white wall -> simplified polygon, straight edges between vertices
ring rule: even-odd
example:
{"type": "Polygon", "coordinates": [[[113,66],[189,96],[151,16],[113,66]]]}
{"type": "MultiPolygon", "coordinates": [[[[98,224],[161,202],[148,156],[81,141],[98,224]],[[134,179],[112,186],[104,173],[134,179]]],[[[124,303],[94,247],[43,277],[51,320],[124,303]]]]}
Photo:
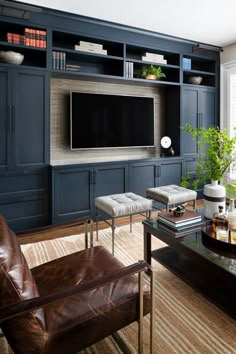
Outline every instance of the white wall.
{"type": "Polygon", "coordinates": [[[236,43],[226,46],[223,48],[223,52],[221,54],[220,61],[221,59],[221,64],[229,63],[235,61],[236,61],[236,43]]]}

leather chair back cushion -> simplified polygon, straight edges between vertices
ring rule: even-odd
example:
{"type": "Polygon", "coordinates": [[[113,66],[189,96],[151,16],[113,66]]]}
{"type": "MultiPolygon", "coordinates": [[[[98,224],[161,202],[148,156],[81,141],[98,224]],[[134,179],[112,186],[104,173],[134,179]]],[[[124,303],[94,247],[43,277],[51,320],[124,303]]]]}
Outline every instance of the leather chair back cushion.
{"type": "MultiPolygon", "coordinates": [[[[15,234],[8,226],[7,222],[1,214],[0,217],[0,308],[11,304],[15,304],[23,301],[29,299],[39,296],[38,289],[24,256],[21,250],[15,234]]],[[[32,313],[24,315],[17,319],[8,320],[2,325],[2,329],[6,337],[14,335],[19,336],[19,331],[24,330],[25,325],[32,328],[39,327],[38,330],[45,330],[45,321],[43,309],[38,309],[32,313]],[[14,325],[9,325],[14,321],[14,325]]]]}

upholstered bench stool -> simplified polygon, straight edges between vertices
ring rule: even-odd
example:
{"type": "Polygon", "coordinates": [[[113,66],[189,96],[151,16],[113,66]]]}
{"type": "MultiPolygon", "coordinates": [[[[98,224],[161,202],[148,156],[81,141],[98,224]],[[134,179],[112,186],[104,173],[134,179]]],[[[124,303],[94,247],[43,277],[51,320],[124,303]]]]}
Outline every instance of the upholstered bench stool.
{"type": "Polygon", "coordinates": [[[96,228],[97,240],[98,238],[98,224],[99,210],[110,216],[112,220],[112,224],[105,220],[104,221],[111,226],[112,230],[112,253],[114,256],[114,237],[116,225],[115,224],[115,219],[119,217],[130,216],[130,232],[132,232],[132,216],[136,214],[140,214],[144,215],[149,218],[151,214],[152,206],[152,200],[143,197],[130,192],[128,193],[116,194],[112,195],[102,196],[95,199],[96,215],[96,228]]]}
{"type": "Polygon", "coordinates": [[[155,201],[166,205],[166,210],[168,210],[169,206],[172,205],[180,204],[193,201],[193,208],[195,208],[196,204],[197,192],[177,185],[165,185],[167,186],[163,186],[154,188],[148,188],[146,191],[146,197],[151,199],[155,201]]]}

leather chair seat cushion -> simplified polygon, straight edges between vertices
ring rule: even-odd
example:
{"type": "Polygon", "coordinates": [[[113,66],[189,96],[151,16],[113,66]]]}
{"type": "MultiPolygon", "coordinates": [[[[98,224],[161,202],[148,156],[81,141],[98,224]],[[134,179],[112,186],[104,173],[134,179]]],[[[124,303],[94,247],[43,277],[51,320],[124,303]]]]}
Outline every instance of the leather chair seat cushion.
{"type": "MultiPolygon", "coordinates": [[[[44,308],[46,327],[48,334],[47,353],[73,353],[73,348],[80,350],[116,331],[128,324],[137,320],[138,306],[138,277],[135,275],[124,277],[117,281],[80,295],[75,295],[46,306],[44,308]]],[[[85,250],[57,259],[32,269],[32,272],[38,288],[40,295],[44,295],[71,286],[82,283],[86,281],[100,277],[124,267],[124,265],[115,258],[102,246],[99,246],[85,250]]],[[[145,313],[149,313],[149,292],[145,290],[145,313]]]]}

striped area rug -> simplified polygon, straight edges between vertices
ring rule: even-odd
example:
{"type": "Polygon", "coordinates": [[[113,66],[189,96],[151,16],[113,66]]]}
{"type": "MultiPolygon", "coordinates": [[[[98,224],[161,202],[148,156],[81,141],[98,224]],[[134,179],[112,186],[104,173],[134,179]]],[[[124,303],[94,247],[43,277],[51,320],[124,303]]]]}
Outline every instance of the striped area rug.
{"type": "MultiPolygon", "coordinates": [[[[153,265],[156,270],[155,303],[155,353],[162,354],[183,353],[210,354],[229,354],[236,353],[236,322],[226,314],[213,304],[209,302],[197,292],[187,285],[158,263],[153,260],[153,265]]],[[[83,235],[74,235],[53,240],[24,245],[21,246],[27,260],[31,267],[35,266],[53,259],[57,258],[84,248],[84,240],[83,235]]],[[[133,233],[129,233],[129,226],[123,226],[116,229],[115,244],[115,256],[127,265],[143,258],[143,230],[141,222],[133,225],[133,233]]],[[[86,354],[105,353],[122,353],[112,338],[109,337],[103,340],[80,353],[86,354]]],[[[132,353],[137,353],[137,324],[135,323],[119,332],[120,336],[128,343],[132,353]]],[[[99,240],[96,244],[101,244],[111,251],[111,228],[99,231],[99,240]]],[[[146,316],[144,322],[144,353],[149,353],[149,316],[146,316]]],[[[163,247],[165,244],[153,237],[153,248],[163,247]]],[[[144,280],[148,281],[148,277],[144,280]]]]}

